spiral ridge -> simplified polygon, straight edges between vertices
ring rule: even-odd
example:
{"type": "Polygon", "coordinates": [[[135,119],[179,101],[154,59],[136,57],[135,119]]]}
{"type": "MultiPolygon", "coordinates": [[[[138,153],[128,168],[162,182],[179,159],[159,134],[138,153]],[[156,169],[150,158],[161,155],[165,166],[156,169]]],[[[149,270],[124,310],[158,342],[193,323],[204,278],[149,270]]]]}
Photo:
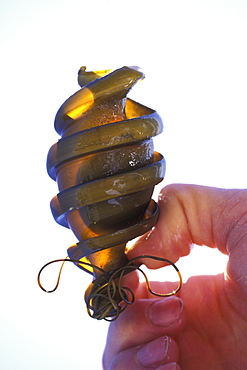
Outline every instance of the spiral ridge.
{"type": "Polygon", "coordinates": [[[151,199],[154,187],[163,179],[165,171],[165,161],[161,154],[154,151],[152,137],[161,133],[163,128],[162,121],[157,112],[126,97],[129,91],[137,81],[144,78],[144,74],[134,67],[125,67],[112,71],[86,72],[86,68],[82,67],[79,72],[78,79],[81,89],[69,98],[58,110],[55,120],[55,129],[62,138],[50,148],[47,160],[47,170],[51,178],[57,181],[60,192],[51,200],[51,210],[56,221],[61,225],[70,228],[75,234],[79,241],[68,249],[68,255],[71,259],[82,261],[76,265],[94,276],[94,281],[86,293],[86,301],[89,302],[90,298],[100,286],[105,286],[107,278],[96,269],[82,262],[89,262],[104,270],[109,275],[124,267],[128,262],[124,250],[128,241],[148,231],[155,225],[158,215],[157,204],[151,199]]]}

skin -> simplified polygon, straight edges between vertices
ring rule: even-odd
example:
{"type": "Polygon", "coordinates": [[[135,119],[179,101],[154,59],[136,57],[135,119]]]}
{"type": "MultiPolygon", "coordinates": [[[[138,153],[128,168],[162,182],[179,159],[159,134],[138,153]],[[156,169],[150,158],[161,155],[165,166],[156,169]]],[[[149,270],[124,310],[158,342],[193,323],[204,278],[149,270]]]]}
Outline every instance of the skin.
{"type": "MultiPolygon", "coordinates": [[[[137,276],[133,273],[126,276],[126,283],[135,291],[136,299],[134,304],[128,307],[110,327],[103,359],[104,370],[137,369],[146,369],[150,368],[162,370],[180,369],[185,370],[242,370],[247,369],[247,190],[229,190],[190,185],[169,185],[163,189],[159,197],[160,215],[158,222],[152,233],[141,238],[128,253],[129,259],[146,254],[152,254],[175,262],[181,257],[190,254],[191,244],[205,245],[211,248],[217,248],[223,253],[229,256],[226,273],[213,276],[192,276],[182,287],[176,297],[166,298],[155,298],[148,293],[144,285],[139,283],[137,276]],[[159,310],[154,311],[154,304],[158,301],[162,303],[159,310]],[[179,313],[174,311],[173,307],[180,307],[179,313]],[[165,348],[162,353],[162,357],[158,351],[165,348]],[[144,348],[141,353],[137,351],[144,348]],[[154,318],[159,321],[154,323],[154,318]]],[[[151,286],[161,293],[166,287],[165,283],[153,282],[151,286]]],[[[146,260],[148,268],[158,268],[162,266],[161,262],[146,260]]]]}

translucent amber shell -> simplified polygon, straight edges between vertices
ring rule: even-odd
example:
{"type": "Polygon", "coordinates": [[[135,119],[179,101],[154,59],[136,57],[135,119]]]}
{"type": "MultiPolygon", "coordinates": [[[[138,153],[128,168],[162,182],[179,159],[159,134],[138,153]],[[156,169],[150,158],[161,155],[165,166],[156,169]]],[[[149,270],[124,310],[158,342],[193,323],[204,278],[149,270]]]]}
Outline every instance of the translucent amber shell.
{"type": "MultiPolygon", "coordinates": [[[[78,239],[78,243],[68,249],[68,256],[72,259],[89,262],[99,267],[110,274],[122,267],[128,262],[124,251],[127,242],[151,229],[157,221],[158,213],[157,205],[151,198],[154,186],[163,180],[165,169],[165,161],[161,154],[154,151],[152,137],[161,133],[162,129],[162,121],[160,117],[155,111],[127,98],[127,94],[134,84],[145,76],[138,69],[126,67],[113,71],[86,72],[85,67],[81,67],[78,79],[81,88],[64,103],[58,111],[55,120],[55,128],[62,138],[52,146],[48,154],[47,167],[49,175],[58,182],[59,194],[52,199],[51,207],[54,218],[60,224],[71,229],[78,239]]],[[[92,267],[81,264],[76,265],[94,275],[94,281],[86,293],[86,297],[91,294],[95,287],[106,282],[100,271],[92,267]]]]}

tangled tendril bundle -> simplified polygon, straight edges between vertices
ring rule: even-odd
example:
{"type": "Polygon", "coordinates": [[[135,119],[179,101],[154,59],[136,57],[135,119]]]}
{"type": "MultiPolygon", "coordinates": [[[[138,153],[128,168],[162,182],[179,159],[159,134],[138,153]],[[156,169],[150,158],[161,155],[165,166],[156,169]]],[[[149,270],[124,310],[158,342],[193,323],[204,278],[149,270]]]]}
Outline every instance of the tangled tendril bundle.
{"type": "MultiPolygon", "coordinates": [[[[180,289],[182,285],[182,277],[180,272],[176,265],[170,261],[166,259],[158,257],[146,255],[144,255],[133,259],[128,262],[127,265],[120,268],[110,274],[95,266],[90,266],[102,273],[100,280],[101,280],[94,292],[85,298],[88,313],[91,317],[99,320],[104,319],[107,321],[113,321],[117,319],[120,313],[124,311],[126,307],[134,302],[135,296],[133,290],[122,285],[122,279],[124,274],[137,270],[144,276],[147,288],[150,293],[156,296],[163,297],[167,297],[176,294],[180,289]],[[167,263],[173,267],[177,273],[179,281],[177,288],[169,293],[157,293],[152,290],[146,274],[136,263],[139,259],[151,259],[167,263]]],[[[58,287],[63,266],[65,262],[72,262],[76,264],[81,264],[81,261],[66,258],[52,261],[44,265],[39,272],[38,277],[38,284],[43,291],[50,293],[55,291],[58,287]],[[40,277],[42,272],[47,266],[57,262],[62,262],[56,285],[52,290],[48,291],[43,287],[40,281],[40,277]]],[[[85,262],[84,261],[85,266],[91,265],[85,262]]],[[[96,280],[93,284],[97,285],[96,280]]]]}

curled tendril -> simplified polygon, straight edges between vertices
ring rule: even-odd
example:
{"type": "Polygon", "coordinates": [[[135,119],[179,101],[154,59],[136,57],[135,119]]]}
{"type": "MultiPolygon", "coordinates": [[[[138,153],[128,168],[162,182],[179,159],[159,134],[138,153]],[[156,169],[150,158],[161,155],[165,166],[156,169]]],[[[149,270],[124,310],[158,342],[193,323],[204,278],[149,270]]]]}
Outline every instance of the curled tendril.
{"type": "Polygon", "coordinates": [[[106,273],[104,270],[97,266],[90,263],[84,262],[74,259],[72,259],[68,257],[64,258],[66,259],[59,259],[53,260],[43,265],[38,274],[37,279],[39,287],[45,292],[47,293],[51,293],[57,290],[57,289],[59,285],[61,274],[65,262],[71,262],[76,264],[88,266],[93,268],[104,274],[106,273]],[[57,280],[55,287],[51,290],[46,290],[42,285],[40,281],[40,277],[43,270],[50,265],[58,262],[62,262],[59,272],[57,280]]]}
{"type": "Polygon", "coordinates": [[[125,274],[134,270],[138,270],[144,277],[148,291],[152,294],[159,297],[166,297],[174,295],[181,289],[182,283],[182,277],[180,271],[174,263],[167,259],[159,257],[147,255],[142,255],[131,260],[124,266],[110,273],[109,273],[93,264],[74,259],[69,259],[67,256],[66,259],[59,259],[51,261],[44,265],[40,270],[37,278],[39,287],[44,291],[48,293],[54,292],[58,287],[60,280],[62,270],[65,262],[70,262],[91,267],[102,274],[100,279],[105,281],[105,283],[97,287],[97,278],[93,282],[95,287],[92,291],[85,299],[88,313],[90,317],[95,318],[99,320],[104,319],[107,321],[113,321],[117,319],[120,313],[124,311],[127,306],[134,303],[135,297],[133,290],[122,285],[122,279],[125,274]],[[175,269],[177,274],[178,274],[179,280],[177,288],[171,292],[167,293],[160,293],[154,292],[151,288],[150,283],[144,271],[135,263],[142,259],[151,259],[168,263],[170,265],[175,269]],[[57,262],[62,262],[55,287],[51,290],[47,290],[41,285],[40,278],[42,272],[47,266],[57,262]]]}

